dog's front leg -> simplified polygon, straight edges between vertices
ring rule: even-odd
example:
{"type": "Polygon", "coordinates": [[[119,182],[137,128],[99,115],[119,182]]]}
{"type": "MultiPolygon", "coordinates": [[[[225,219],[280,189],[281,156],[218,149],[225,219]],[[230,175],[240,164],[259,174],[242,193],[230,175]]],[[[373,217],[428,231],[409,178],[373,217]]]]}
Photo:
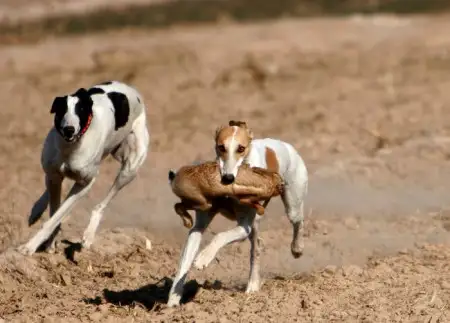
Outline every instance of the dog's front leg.
{"type": "Polygon", "coordinates": [[[169,293],[167,306],[171,307],[179,305],[183,294],[184,284],[188,272],[191,267],[200,245],[203,233],[211,221],[214,215],[210,214],[209,212],[197,211],[194,227],[189,232],[187,241],[182,253],[179,267],[169,293]]]}
{"type": "Polygon", "coordinates": [[[218,251],[224,246],[236,241],[240,241],[246,239],[249,235],[251,233],[252,223],[256,213],[252,210],[248,213],[238,214],[238,226],[232,229],[216,234],[209,244],[199,253],[195,261],[194,266],[198,269],[202,269],[206,268],[215,257],[218,251]]]}
{"type": "Polygon", "coordinates": [[[31,255],[35,252],[44,241],[50,237],[50,236],[60,224],[64,218],[68,215],[70,211],[76,202],[84,196],[90,189],[94,183],[95,179],[91,179],[87,184],[83,184],[75,183],[70,191],[66,200],[62,204],[56,211],[51,218],[46,221],[38,232],[25,244],[18,247],[18,251],[22,253],[22,254],[31,255]]]}

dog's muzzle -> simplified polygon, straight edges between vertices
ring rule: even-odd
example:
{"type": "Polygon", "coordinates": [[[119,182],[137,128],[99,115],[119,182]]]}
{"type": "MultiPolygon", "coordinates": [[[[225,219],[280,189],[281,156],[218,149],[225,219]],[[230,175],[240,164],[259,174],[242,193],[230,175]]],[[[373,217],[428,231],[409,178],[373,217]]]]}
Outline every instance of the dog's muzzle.
{"type": "Polygon", "coordinates": [[[75,129],[75,127],[71,126],[67,126],[62,129],[62,133],[64,137],[67,141],[70,141],[74,139],[75,129]]]}
{"type": "Polygon", "coordinates": [[[221,179],[222,184],[228,185],[233,183],[235,180],[235,176],[232,174],[224,174],[221,179]]]}

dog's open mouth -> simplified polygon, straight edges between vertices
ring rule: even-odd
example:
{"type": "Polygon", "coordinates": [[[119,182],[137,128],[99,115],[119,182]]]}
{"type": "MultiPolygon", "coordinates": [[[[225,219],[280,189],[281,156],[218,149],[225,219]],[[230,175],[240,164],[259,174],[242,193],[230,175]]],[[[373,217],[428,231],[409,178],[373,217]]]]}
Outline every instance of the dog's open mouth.
{"type": "Polygon", "coordinates": [[[77,136],[66,137],[68,136],[63,136],[63,137],[65,141],[70,143],[74,141],[75,141],[76,137],[77,136]]]}

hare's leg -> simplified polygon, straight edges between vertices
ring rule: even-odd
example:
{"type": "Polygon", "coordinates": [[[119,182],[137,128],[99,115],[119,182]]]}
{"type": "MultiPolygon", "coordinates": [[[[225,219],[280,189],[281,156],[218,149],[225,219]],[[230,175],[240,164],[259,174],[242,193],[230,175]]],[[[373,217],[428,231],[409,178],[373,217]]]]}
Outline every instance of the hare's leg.
{"type": "Polygon", "coordinates": [[[187,212],[187,209],[183,203],[176,203],[174,206],[175,211],[181,218],[185,227],[189,229],[192,228],[193,224],[193,220],[191,215],[187,212]]]}

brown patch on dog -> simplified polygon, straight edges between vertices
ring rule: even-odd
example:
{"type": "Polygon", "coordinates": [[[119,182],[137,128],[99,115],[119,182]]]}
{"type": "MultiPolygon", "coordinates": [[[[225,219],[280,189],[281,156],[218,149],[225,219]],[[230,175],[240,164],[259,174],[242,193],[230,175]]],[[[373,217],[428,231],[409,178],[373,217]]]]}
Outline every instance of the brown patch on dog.
{"type": "Polygon", "coordinates": [[[250,144],[253,138],[253,134],[247,127],[246,122],[236,121],[229,121],[230,125],[217,128],[215,137],[217,157],[221,158],[224,160],[228,158],[229,154],[234,154],[236,159],[247,156],[249,152],[250,144]],[[230,143],[232,138],[236,139],[237,146],[230,147],[230,143]],[[245,147],[241,148],[238,147],[245,147]]]}
{"type": "Polygon", "coordinates": [[[268,147],[266,147],[265,157],[267,166],[267,169],[274,172],[279,172],[279,164],[275,153],[274,150],[268,147]]]}
{"type": "Polygon", "coordinates": [[[216,145],[225,145],[227,141],[228,140],[233,136],[235,132],[235,128],[231,126],[227,127],[221,127],[217,129],[216,134],[216,145]]]}
{"type": "Polygon", "coordinates": [[[248,128],[247,123],[243,121],[231,120],[229,122],[229,126],[235,126],[247,129],[248,128]]]}

